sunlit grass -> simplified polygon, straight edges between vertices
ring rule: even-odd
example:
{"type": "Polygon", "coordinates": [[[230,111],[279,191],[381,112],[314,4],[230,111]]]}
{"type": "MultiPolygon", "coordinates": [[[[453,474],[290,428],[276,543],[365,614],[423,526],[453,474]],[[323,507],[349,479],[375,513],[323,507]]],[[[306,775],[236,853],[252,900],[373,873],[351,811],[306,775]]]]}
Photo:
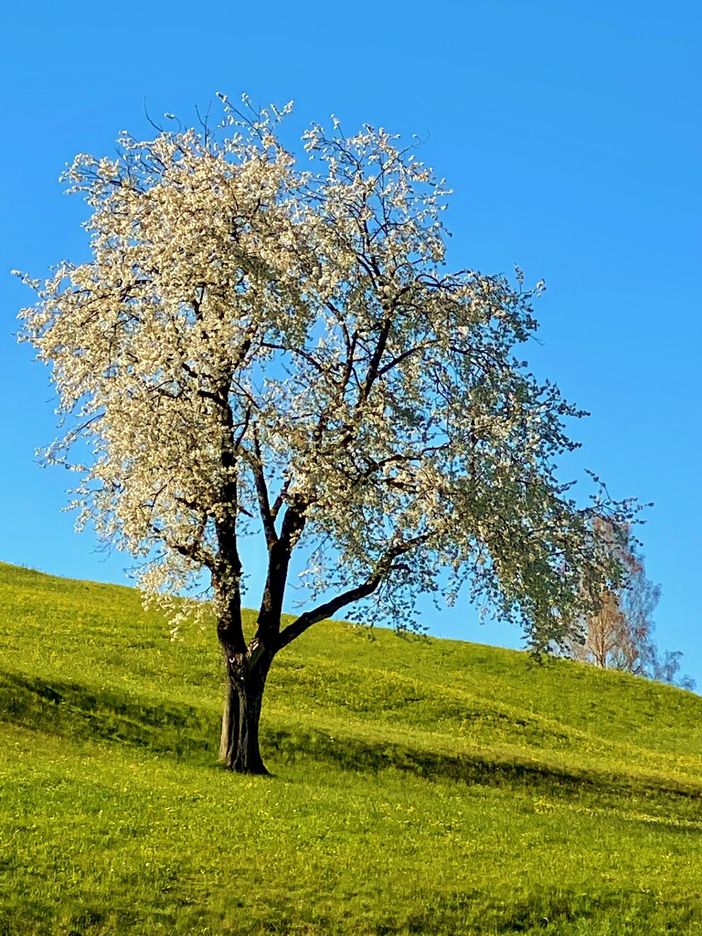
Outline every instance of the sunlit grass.
{"type": "Polygon", "coordinates": [[[123,934],[541,933],[603,936],[702,933],[702,699],[668,687],[561,661],[538,666],[523,654],[467,644],[366,632],[341,624],[320,625],[279,657],[272,672],[264,712],[263,748],[273,779],[234,777],[215,766],[221,667],[212,633],[188,628],[174,644],[161,617],[143,612],[138,597],[128,589],[64,581],[0,565],[0,934],[123,934]]]}

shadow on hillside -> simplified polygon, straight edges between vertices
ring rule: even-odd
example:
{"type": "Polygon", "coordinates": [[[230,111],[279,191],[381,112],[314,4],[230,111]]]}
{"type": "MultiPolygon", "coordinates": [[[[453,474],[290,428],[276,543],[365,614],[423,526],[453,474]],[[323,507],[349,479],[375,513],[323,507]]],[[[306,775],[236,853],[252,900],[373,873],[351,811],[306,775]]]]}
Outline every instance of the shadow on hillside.
{"type": "Polygon", "coordinates": [[[207,757],[213,753],[217,725],[215,719],[186,704],[155,704],[112,690],[89,688],[73,682],[24,677],[18,674],[0,673],[0,719],[46,733],[83,740],[96,739],[116,741],[145,748],[158,753],[165,753],[188,758],[207,757]]]}
{"type": "Polygon", "coordinates": [[[269,755],[275,750],[278,761],[296,762],[311,758],[329,762],[348,770],[377,772],[392,769],[432,779],[448,779],[469,784],[527,788],[534,792],[541,790],[550,794],[571,797],[586,793],[596,793],[603,803],[608,794],[620,800],[622,796],[646,798],[652,796],[674,799],[678,804],[681,798],[687,799],[696,819],[702,818],[701,790],[697,786],[681,784],[670,778],[645,778],[629,775],[586,770],[531,761],[497,759],[477,753],[458,753],[453,755],[389,742],[373,743],[357,737],[335,737],[320,731],[300,733],[279,730],[265,734],[269,755]]]}
{"type": "MultiPolygon", "coordinates": [[[[654,794],[660,806],[664,799],[674,800],[679,811],[681,797],[688,800],[692,819],[700,819],[700,789],[692,785],[678,784],[670,778],[648,778],[582,770],[535,761],[496,759],[476,752],[450,754],[392,742],[374,741],[358,736],[335,737],[324,730],[286,729],[263,721],[263,754],[273,768],[313,760],[354,771],[377,773],[389,768],[434,780],[447,779],[463,783],[522,788],[570,798],[594,792],[604,806],[608,795],[620,801],[622,796],[646,798],[654,794]]],[[[118,742],[204,764],[214,764],[219,726],[218,716],[188,705],[141,699],[113,690],[90,688],[73,682],[30,679],[19,674],[0,673],[0,719],[42,732],[82,740],[98,739],[118,742]]]]}

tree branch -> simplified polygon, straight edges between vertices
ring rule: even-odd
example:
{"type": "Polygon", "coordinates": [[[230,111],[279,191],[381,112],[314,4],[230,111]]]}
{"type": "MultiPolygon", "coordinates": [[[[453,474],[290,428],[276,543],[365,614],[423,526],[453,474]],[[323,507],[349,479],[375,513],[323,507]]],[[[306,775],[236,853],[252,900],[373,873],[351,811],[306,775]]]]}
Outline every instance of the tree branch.
{"type": "Polygon", "coordinates": [[[376,564],[375,571],[362,583],[343,592],[334,598],[301,615],[281,632],[277,644],[277,650],[282,649],[316,623],[326,619],[348,605],[372,595],[393,568],[394,560],[427,541],[432,534],[427,532],[418,535],[407,541],[397,544],[386,552],[376,564]]]}
{"type": "Polygon", "coordinates": [[[253,432],[254,457],[249,459],[249,463],[252,469],[257,493],[260,514],[268,549],[271,550],[278,541],[273,514],[270,504],[268,489],[264,474],[260,446],[255,426],[253,432]]]}
{"type": "Polygon", "coordinates": [[[304,528],[306,520],[304,503],[299,501],[288,504],[283,519],[280,535],[269,549],[269,556],[267,577],[257,621],[256,637],[270,646],[276,644],[280,628],[280,621],[291,556],[296,543],[304,528]]]}
{"type": "Polygon", "coordinates": [[[344,607],[354,602],[370,596],[380,584],[383,578],[382,574],[376,574],[368,579],[363,583],[342,593],[335,598],[318,606],[314,609],[304,613],[282,631],[279,638],[277,649],[282,649],[303,633],[314,624],[328,618],[344,607]]]}
{"type": "Polygon", "coordinates": [[[374,382],[378,374],[381,359],[385,350],[392,324],[392,320],[389,315],[383,323],[373,355],[371,359],[361,394],[361,402],[365,402],[368,398],[374,382]]]}
{"type": "Polygon", "coordinates": [[[290,483],[291,478],[287,478],[284,482],[270,510],[274,523],[277,518],[279,512],[285,502],[285,500],[290,483]]]}

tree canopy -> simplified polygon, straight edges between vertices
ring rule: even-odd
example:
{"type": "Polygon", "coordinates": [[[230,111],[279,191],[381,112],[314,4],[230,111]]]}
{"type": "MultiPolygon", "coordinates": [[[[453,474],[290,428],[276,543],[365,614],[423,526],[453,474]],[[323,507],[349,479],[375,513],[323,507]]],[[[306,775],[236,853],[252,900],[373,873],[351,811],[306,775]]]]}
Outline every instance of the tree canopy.
{"type": "Polygon", "coordinates": [[[584,507],[557,476],[558,457],[576,447],[565,429],[568,418],[583,416],[551,383],[539,381],[516,352],[537,330],[531,303],[543,287],[526,288],[523,278],[446,269],[443,212],[449,190],[417,157],[417,148],[368,125],[352,136],[315,125],[303,135],[303,167],[276,134],[285,111],[236,108],[223,96],[224,120],[215,129],[160,130],[148,141],[121,134],[114,159],[79,155],[66,174],[72,191],[82,193],[90,208],[91,259],[84,264],[63,263],[46,282],[30,281],[39,293],[37,305],[23,311],[24,335],[52,367],[64,430],[48,456],[74,467],[82,477],[74,498],[81,524],[92,523],[100,536],[141,559],[140,584],[152,592],[180,593],[207,575],[230,680],[230,755],[223,759],[237,769],[262,769],[258,753],[241,753],[242,738],[256,734],[265,674],[275,653],[316,622],[360,601],[371,602],[372,612],[408,626],[417,593],[442,590],[450,602],[466,582],[470,595],[521,626],[536,651],[572,636],[606,584],[618,576],[618,562],[595,534],[592,517],[608,516],[615,526],[630,520],[632,504],[611,502],[603,490],[584,507]],[[264,537],[269,566],[254,637],[246,642],[240,621],[247,534],[264,537]],[[308,606],[292,623],[280,625],[290,561],[296,549],[305,552],[308,606]],[[260,689],[254,723],[247,722],[253,680],[260,689]]]}

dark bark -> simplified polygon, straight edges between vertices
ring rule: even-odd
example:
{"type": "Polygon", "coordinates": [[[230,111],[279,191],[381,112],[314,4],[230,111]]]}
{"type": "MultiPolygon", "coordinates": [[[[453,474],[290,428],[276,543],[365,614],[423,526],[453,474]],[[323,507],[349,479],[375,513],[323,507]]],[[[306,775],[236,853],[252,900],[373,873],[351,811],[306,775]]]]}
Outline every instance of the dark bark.
{"type": "Polygon", "coordinates": [[[304,528],[306,520],[304,510],[304,504],[298,502],[289,504],[284,515],[280,537],[276,536],[269,541],[269,555],[267,575],[257,622],[257,633],[269,646],[277,641],[280,630],[280,624],[291,556],[296,542],[304,528]]]}
{"type": "Polygon", "coordinates": [[[383,555],[376,564],[375,571],[362,583],[349,589],[330,600],[309,611],[305,612],[283,630],[276,642],[277,649],[282,649],[316,623],[330,617],[338,611],[350,604],[372,595],[392,569],[394,561],[426,541],[430,534],[423,533],[405,542],[396,544],[383,555]]]}
{"type": "Polygon", "coordinates": [[[283,599],[291,554],[296,541],[305,526],[304,506],[288,505],[280,535],[270,542],[268,575],[257,623],[256,635],[247,647],[243,634],[238,584],[224,604],[226,609],[218,621],[217,630],[224,657],[227,682],[220,743],[220,760],[227,769],[243,774],[268,774],[260,753],[259,728],[263,697],[267,676],[275,655],[315,623],[329,617],[347,605],[371,595],[392,569],[394,561],[426,540],[429,534],[421,534],[408,541],[396,544],[383,555],[367,580],[300,616],[281,632],[280,628],[283,599]]]}
{"type": "Polygon", "coordinates": [[[250,774],[268,774],[260,753],[259,728],[264,688],[273,655],[256,640],[243,653],[223,645],[226,675],[226,688],[220,744],[220,760],[224,767],[237,773],[250,774]]]}

